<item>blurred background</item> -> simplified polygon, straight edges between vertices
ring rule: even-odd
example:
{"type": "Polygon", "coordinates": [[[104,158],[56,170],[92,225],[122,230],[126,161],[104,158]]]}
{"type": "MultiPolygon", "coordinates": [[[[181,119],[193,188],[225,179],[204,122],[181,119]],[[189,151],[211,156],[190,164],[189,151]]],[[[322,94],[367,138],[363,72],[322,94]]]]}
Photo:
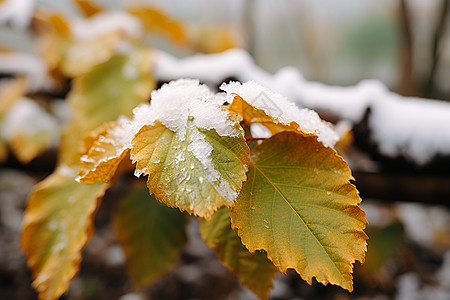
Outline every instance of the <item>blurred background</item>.
{"type": "MultiPolygon", "coordinates": [[[[356,264],[354,273],[355,291],[351,294],[337,287],[317,284],[309,285],[293,272],[277,276],[270,299],[450,299],[450,134],[450,103],[450,0],[360,0],[322,1],[307,0],[273,1],[265,0],[119,1],[90,1],[105,13],[124,12],[127,7],[149,5],[170,18],[155,25],[145,26],[144,33],[137,33],[131,29],[126,41],[160,50],[176,59],[188,58],[198,54],[212,55],[234,48],[241,48],[249,53],[255,68],[270,76],[287,65],[296,68],[307,82],[320,82],[324,84],[323,94],[334,94],[326,86],[354,87],[364,79],[374,79],[388,90],[385,95],[398,95],[415,98],[411,102],[428,103],[431,115],[411,115],[413,122],[397,125],[406,131],[422,122],[430,124],[433,111],[441,111],[438,120],[445,120],[419,134],[435,136],[441,149],[425,162],[416,162],[406,147],[393,154],[385,153],[371,123],[402,115],[403,108],[375,119],[376,105],[369,104],[358,118],[348,118],[337,110],[313,104],[311,99],[289,98],[299,105],[316,109],[323,118],[335,124],[343,140],[337,147],[352,169],[363,201],[362,208],[367,212],[369,244],[366,264],[356,264]]],[[[31,276],[19,247],[21,224],[27,196],[34,185],[52,172],[55,167],[64,126],[76,112],[65,101],[70,93],[72,80],[79,75],[73,65],[51,61],[61,48],[47,46],[54,40],[45,28],[49,11],[65,17],[72,31],[77,20],[87,19],[86,9],[77,0],[1,0],[0,5],[0,145],[0,299],[37,299],[31,287],[31,276]],[[42,130],[19,136],[12,130],[25,121],[42,130]],[[28,83],[21,86],[20,79],[24,77],[28,83]]],[[[107,193],[96,218],[96,233],[85,249],[80,273],[63,299],[255,299],[254,295],[239,283],[215,257],[214,251],[206,247],[198,233],[196,220],[192,218],[188,227],[189,243],[169,273],[147,288],[137,290],[126,273],[124,255],[111,229],[111,214],[124,186],[119,186],[107,193]]],[[[249,80],[246,71],[236,68],[229,72],[217,70],[218,76],[211,73],[209,82],[213,88],[230,79],[249,80]]],[[[155,86],[170,80],[171,74],[158,77],[159,71],[155,71],[155,86]]],[[[87,53],[101,49],[82,44],[87,53]]],[[[65,26],[50,22],[57,31],[65,26]]],[[[417,141],[427,147],[428,138],[417,141]]],[[[401,98],[407,107],[410,98],[401,98]]],[[[155,66],[164,65],[156,60],[155,66]]]]}

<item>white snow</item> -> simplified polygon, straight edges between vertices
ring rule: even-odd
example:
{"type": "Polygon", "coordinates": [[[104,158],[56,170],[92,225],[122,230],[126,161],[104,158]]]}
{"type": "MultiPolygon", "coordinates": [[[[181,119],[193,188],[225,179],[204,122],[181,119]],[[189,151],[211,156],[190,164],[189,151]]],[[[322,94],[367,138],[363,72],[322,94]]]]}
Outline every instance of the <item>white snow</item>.
{"type": "Polygon", "coordinates": [[[60,164],[56,170],[56,173],[65,177],[73,177],[77,174],[76,173],[74,169],[70,167],[65,164],[60,164]]]}
{"type": "Polygon", "coordinates": [[[51,79],[46,65],[44,61],[40,58],[36,56],[30,54],[20,53],[0,53],[0,73],[9,74],[19,74],[26,75],[29,89],[30,93],[39,90],[51,90],[54,86],[53,80],[51,79]]]}
{"type": "Polygon", "coordinates": [[[34,7],[35,3],[35,0],[4,0],[3,3],[0,3],[0,25],[4,23],[10,22],[12,26],[18,29],[23,29],[29,25],[34,7]]]}
{"type": "Polygon", "coordinates": [[[430,248],[431,249],[436,249],[436,245],[438,241],[435,233],[441,231],[447,232],[448,228],[450,228],[450,213],[446,210],[436,206],[428,207],[424,205],[412,203],[396,203],[396,212],[399,218],[405,227],[405,230],[409,238],[419,244],[430,248]]]}
{"type": "Polygon", "coordinates": [[[236,127],[234,121],[230,120],[229,112],[222,108],[223,100],[223,96],[212,93],[206,85],[200,85],[198,80],[186,79],[180,79],[164,85],[158,90],[152,92],[151,97],[151,108],[154,120],[158,120],[164,125],[171,130],[182,134],[179,136],[182,140],[185,138],[186,124],[188,119],[192,120],[196,127],[208,130],[214,129],[220,136],[230,136],[235,137],[243,135],[243,132],[236,127]]]}
{"type": "Polygon", "coordinates": [[[303,130],[314,133],[318,136],[318,140],[322,141],[325,145],[334,146],[338,139],[338,135],[334,131],[326,122],[322,121],[316,112],[308,109],[300,109],[280,94],[272,92],[272,91],[252,81],[250,81],[242,84],[238,82],[231,82],[228,84],[223,84],[220,88],[225,91],[230,95],[237,94],[246,101],[256,107],[262,109],[269,115],[284,123],[296,122],[303,130]]]}
{"type": "Polygon", "coordinates": [[[195,131],[191,137],[191,142],[188,147],[187,150],[191,152],[201,163],[207,177],[206,179],[213,185],[218,194],[230,204],[237,198],[237,192],[231,187],[229,183],[224,180],[221,175],[215,168],[214,162],[212,161],[211,154],[214,148],[209,143],[205,141],[205,136],[201,132],[195,131]]]}
{"type": "Polygon", "coordinates": [[[317,82],[312,82],[304,81],[296,85],[296,93],[293,98],[297,104],[313,109],[319,109],[329,111],[337,115],[342,118],[349,120],[355,123],[361,120],[368,106],[379,99],[386,97],[389,93],[386,87],[380,81],[374,80],[364,80],[354,86],[346,87],[330,86],[317,82]]]}
{"type": "Polygon", "coordinates": [[[49,114],[35,102],[27,98],[21,98],[13,104],[13,106],[6,112],[2,126],[1,133],[5,140],[9,141],[13,139],[15,135],[20,134],[31,136],[44,132],[50,134],[50,145],[56,145],[59,141],[59,132],[57,120],[49,114]]]}
{"type": "Polygon", "coordinates": [[[256,66],[251,57],[245,50],[239,49],[231,49],[220,53],[210,54],[198,54],[188,57],[182,59],[178,59],[165,52],[158,50],[154,50],[154,60],[155,58],[154,73],[155,77],[164,81],[168,81],[180,78],[193,78],[198,79],[204,82],[213,83],[219,83],[223,80],[228,77],[234,76],[238,78],[242,81],[253,80],[262,83],[270,82],[272,75],[256,66]]]}
{"type": "Polygon", "coordinates": [[[103,12],[95,15],[88,19],[76,19],[71,22],[71,31],[73,36],[77,39],[82,40],[95,38],[104,34],[116,31],[120,31],[130,38],[139,38],[143,32],[142,24],[133,16],[125,12],[103,12]]]}
{"type": "Polygon", "coordinates": [[[369,125],[373,133],[374,140],[378,142],[380,152],[386,155],[394,157],[400,154],[414,161],[420,165],[427,164],[436,154],[450,155],[450,104],[442,102],[430,100],[414,98],[405,98],[395,94],[391,93],[381,97],[371,103],[372,112],[369,119],[369,125]]]}

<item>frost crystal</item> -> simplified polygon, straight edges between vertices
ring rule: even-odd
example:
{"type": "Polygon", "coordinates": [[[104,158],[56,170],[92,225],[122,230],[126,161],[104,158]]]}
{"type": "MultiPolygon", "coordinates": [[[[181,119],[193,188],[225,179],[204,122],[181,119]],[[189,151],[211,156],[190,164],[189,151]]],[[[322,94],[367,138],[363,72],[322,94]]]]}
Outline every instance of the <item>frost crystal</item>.
{"type": "Polygon", "coordinates": [[[226,92],[230,95],[237,94],[246,101],[256,107],[262,109],[268,114],[284,123],[296,122],[303,130],[315,133],[320,141],[329,146],[334,146],[338,139],[338,135],[334,131],[326,122],[322,121],[316,112],[305,108],[304,109],[300,109],[280,94],[272,92],[272,91],[252,81],[250,81],[243,84],[236,82],[231,82],[228,84],[222,84],[220,89],[226,92]]]}

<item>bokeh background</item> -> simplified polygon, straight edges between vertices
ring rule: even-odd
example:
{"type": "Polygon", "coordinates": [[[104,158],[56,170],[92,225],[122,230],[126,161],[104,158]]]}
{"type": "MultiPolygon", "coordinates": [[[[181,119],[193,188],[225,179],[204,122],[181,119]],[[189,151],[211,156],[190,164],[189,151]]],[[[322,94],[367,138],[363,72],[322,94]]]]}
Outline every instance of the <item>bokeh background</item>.
{"type": "MultiPolygon", "coordinates": [[[[345,0],[335,1],[293,0],[285,1],[251,0],[133,1],[92,1],[111,11],[121,11],[129,4],[150,4],[178,21],[184,27],[187,43],[180,44],[163,35],[146,34],[142,42],[179,58],[189,57],[198,53],[211,54],[234,48],[244,48],[251,56],[256,66],[271,74],[286,66],[292,66],[299,70],[307,81],[316,81],[332,86],[352,87],[365,79],[376,79],[397,95],[419,98],[424,102],[436,100],[448,111],[450,95],[450,0],[345,0]]],[[[355,266],[355,291],[351,294],[337,287],[314,284],[310,286],[293,272],[277,276],[270,299],[450,299],[450,148],[426,164],[418,164],[401,156],[387,156],[377,150],[377,145],[369,140],[368,121],[370,111],[361,119],[348,125],[342,116],[319,109],[319,115],[343,129],[342,154],[351,166],[363,201],[362,208],[367,212],[369,243],[366,264],[355,266]]],[[[138,290],[126,273],[124,254],[111,228],[111,213],[127,186],[118,186],[108,192],[96,218],[96,233],[85,249],[80,273],[63,299],[255,299],[254,295],[239,283],[217,259],[213,251],[205,245],[198,233],[198,222],[192,217],[188,229],[189,243],[171,270],[152,285],[138,290]]],[[[31,276],[19,247],[22,213],[32,186],[52,172],[55,166],[57,142],[52,142],[29,161],[21,161],[6,139],[7,153],[0,166],[0,299],[37,299],[31,287],[31,276]]],[[[82,18],[81,10],[72,0],[2,0],[0,6],[0,81],[31,73],[20,57],[12,63],[3,56],[9,53],[21,53],[43,61],[38,50],[39,37],[32,21],[43,11],[57,11],[72,19],[82,18]]],[[[71,112],[63,102],[71,86],[69,78],[63,78],[63,84],[48,88],[44,83],[26,94],[44,107],[44,111],[53,118],[49,125],[57,137],[71,112]]],[[[2,136],[8,129],[2,119],[2,136]]],[[[418,113],[416,122],[427,122],[418,113]]],[[[450,135],[438,134],[436,138],[447,139],[450,135]]],[[[446,132],[448,122],[438,129],[446,132]]],[[[32,114],[28,118],[42,120],[32,114]]],[[[159,86],[166,80],[159,79],[159,86]]],[[[217,84],[230,78],[222,78],[217,84]]]]}

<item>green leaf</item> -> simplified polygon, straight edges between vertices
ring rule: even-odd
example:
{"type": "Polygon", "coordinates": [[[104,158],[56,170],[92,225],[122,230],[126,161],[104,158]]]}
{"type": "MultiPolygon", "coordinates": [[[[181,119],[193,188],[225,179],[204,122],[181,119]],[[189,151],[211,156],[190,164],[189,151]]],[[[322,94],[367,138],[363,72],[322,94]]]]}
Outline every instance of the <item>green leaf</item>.
{"type": "Polygon", "coordinates": [[[57,299],[68,289],[70,280],[75,276],[78,271],[81,258],[81,251],[93,233],[93,216],[98,206],[98,200],[105,192],[107,185],[96,184],[92,185],[81,185],[74,180],[75,171],[67,167],[60,167],[50,176],[36,186],[29,197],[23,223],[23,229],[21,239],[21,246],[27,257],[27,263],[33,273],[33,285],[39,294],[39,299],[57,299]]]}
{"type": "Polygon", "coordinates": [[[128,54],[117,54],[106,62],[95,67],[89,72],[73,79],[73,87],[68,97],[69,103],[73,111],[73,116],[63,134],[61,150],[61,162],[71,165],[79,162],[81,141],[88,133],[106,122],[115,121],[123,115],[131,118],[133,108],[142,103],[148,102],[149,96],[154,87],[154,81],[150,73],[151,69],[151,55],[148,49],[132,51],[128,54]]]}
{"type": "Polygon", "coordinates": [[[133,190],[119,205],[114,216],[114,224],[119,240],[123,247],[127,258],[128,268],[129,272],[135,281],[141,286],[148,284],[163,274],[171,265],[185,244],[187,239],[185,232],[186,218],[179,210],[171,208],[157,201],[153,195],[149,196],[146,187],[133,190]]]}
{"type": "Polygon", "coordinates": [[[137,161],[136,170],[149,175],[147,185],[151,194],[155,194],[157,199],[172,207],[177,207],[184,211],[209,219],[216,210],[223,205],[232,206],[246,177],[245,173],[248,162],[248,155],[249,151],[243,136],[221,136],[213,129],[207,130],[196,127],[192,120],[187,120],[186,137],[182,139],[159,122],[155,122],[155,125],[146,125],[135,135],[131,152],[133,163],[137,161]]]}
{"type": "Polygon", "coordinates": [[[266,251],[257,251],[253,254],[248,251],[242,243],[236,232],[232,230],[230,218],[230,209],[226,207],[221,207],[213,216],[211,221],[202,220],[200,229],[204,239],[209,246],[215,249],[216,254],[221,261],[236,275],[238,279],[258,296],[263,299],[268,299],[270,289],[272,288],[272,282],[276,275],[277,269],[267,257],[266,251]]]}
{"type": "Polygon", "coordinates": [[[251,157],[252,162],[247,174],[248,178],[231,213],[232,226],[237,229],[244,245],[252,252],[262,249],[267,251],[269,258],[284,274],[289,267],[295,269],[305,281],[311,284],[313,276],[323,284],[329,283],[339,285],[351,292],[353,288],[352,277],[353,264],[356,260],[363,262],[366,249],[366,241],[367,237],[363,231],[367,223],[364,212],[359,207],[360,200],[357,190],[349,181],[353,179],[351,172],[344,160],[331,147],[326,147],[313,135],[282,132],[265,141],[257,147],[251,157]]]}

